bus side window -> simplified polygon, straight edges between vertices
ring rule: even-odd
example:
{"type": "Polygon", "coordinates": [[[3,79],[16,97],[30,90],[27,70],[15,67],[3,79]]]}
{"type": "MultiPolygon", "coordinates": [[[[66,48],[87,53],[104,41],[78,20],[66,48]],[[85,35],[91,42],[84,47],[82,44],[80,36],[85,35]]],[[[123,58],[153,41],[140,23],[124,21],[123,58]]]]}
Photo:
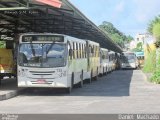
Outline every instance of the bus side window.
{"type": "Polygon", "coordinates": [[[96,57],[99,57],[99,47],[97,45],[97,53],[96,57]]]}
{"type": "Polygon", "coordinates": [[[89,45],[89,57],[91,57],[91,45],[89,45]]]}
{"type": "Polygon", "coordinates": [[[106,54],[106,59],[109,59],[109,56],[107,51],[106,54]]]}
{"type": "Polygon", "coordinates": [[[79,58],[82,58],[81,49],[81,43],[79,43],[79,58]]]}
{"type": "Polygon", "coordinates": [[[92,57],[95,57],[95,48],[96,47],[92,46],[92,57]]]}
{"type": "Polygon", "coordinates": [[[91,49],[92,57],[94,57],[94,51],[95,53],[94,48],[94,47],[93,45],[91,49]]]}
{"type": "Polygon", "coordinates": [[[73,59],[76,59],[76,55],[75,48],[75,43],[73,41],[73,59]]]}
{"type": "Polygon", "coordinates": [[[94,48],[94,57],[96,57],[96,46],[92,47],[94,48]]]}
{"type": "Polygon", "coordinates": [[[85,58],[87,58],[87,49],[85,44],[84,46],[84,50],[85,58]]]}
{"type": "Polygon", "coordinates": [[[72,60],[73,56],[73,51],[70,43],[68,43],[69,56],[69,60],[72,60]]]}
{"type": "Polygon", "coordinates": [[[97,45],[97,56],[95,57],[99,57],[99,47],[97,45]]]}
{"type": "Polygon", "coordinates": [[[84,58],[84,44],[82,44],[82,58],[84,58]]]}
{"type": "Polygon", "coordinates": [[[94,57],[96,57],[97,49],[96,45],[95,47],[94,45],[94,57]]]}
{"type": "Polygon", "coordinates": [[[76,43],[76,48],[77,60],[79,57],[79,52],[78,43],[76,43]]]}
{"type": "Polygon", "coordinates": [[[99,57],[99,47],[97,45],[96,50],[96,57],[99,57]]]}

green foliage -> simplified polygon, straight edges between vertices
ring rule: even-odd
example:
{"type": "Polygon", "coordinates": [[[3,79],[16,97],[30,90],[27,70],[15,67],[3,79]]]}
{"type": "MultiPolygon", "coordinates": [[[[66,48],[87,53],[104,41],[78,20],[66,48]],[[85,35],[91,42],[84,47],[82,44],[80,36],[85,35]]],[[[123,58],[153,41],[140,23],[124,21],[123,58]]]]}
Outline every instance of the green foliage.
{"type": "MultiPolygon", "coordinates": [[[[151,77],[150,81],[155,83],[160,84],[160,56],[158,56],[156,67],[156,68],[155,72],[154,72],[152,77],[151,77]]],[[[159,51],[158,50],[158,52],[159,52],[159,51]]]]}
{"type": "Polygon", "coordinates": [[[156,69],[156,51],[150,51],[152,52],[148,53],[147,57],[145,59],[143,71],[147,73],[151,73],[155,71],[156,69]]]}
{"type": "Polygon", "coordinates": [[[0,48],[5,48],[5,42],[4,41],[0,41],[0,48]]]}
{"type": "Polygon", "coordinates": [[[155,43],[157,47],[160,47],[160,15],[158,16],[157,16],[149,23],[148,28],[148,32],[153,35],[156,39],[156,43],[155,43]]]}
{"type": "MultiPolygon", "coordinates": [[[[151,33],[156,39],[156,44],[155,42],[156,47],[160,47],[160,15],[156,17],[150,22],[149,26],[148,24],[148,29],[149,33],[151,33]]],[[[153,75],[150,80],[155,83],[160,84],[160,56],[157,54],[158,55],[155,57],[155,60],[152,61],[151,63],[153,64],[157,63],[156,64],[154,71],[150,70],[150,72],[153,72],[153,75]],[[158,59],[157,58],[157,62],[156,60],[155,62],[156,58],[157,56],[158,59]]],[[[158,49],[157,52],[159,52],[158,49]]]]}
{"type": "Polygon", "coordinates": [[[133,37],[129,35],[130,36],[127,36],[128,43],[129,42],[130,42],[135,39],[133,37]]]}
{"type": "Polygon", "coordinates": [[[158,84],[160,84],[160,69],[158,70],[156,70],[150,80],[152,82],[158,84]]]}
{"type": "Polygon", "coordinates": [[[147,29],[150,34],[153,34],[153,28],[155,24],[160,23],[160,15],[158,16],[157,16],[151,21],[150,22],[147,29]]]}
{"type": "Polygon", "coordinates": [[[160,42],[160,22],[155,24],[154,23],[153,30],[153,34],[158,42],[159,40],[160,42]]]}
{"type": "Polygon", "coordinates": [[[112,23],[104,21],[105,22],[101,23],[103,24],[98,27],[105,33],[116,43],[122,47],[124,47],[124,44],[129,43],[132,39],[133,41],[133,37],[129,35],[129,36],[124,35],[124,34],[117,29],[116,29],[112,23]]]}
{"type": "Polygon", "coordinates": [[[137,48],[132,49],[132,52],[139,52],[143,51],[142,42],[139,42],[136,47],[137,48]]]}
{"type": "Polygon", "coordinates": [[[140,42],[137,44],[137,48],[143,49],[142,48],[142,42],[140,42]]]}

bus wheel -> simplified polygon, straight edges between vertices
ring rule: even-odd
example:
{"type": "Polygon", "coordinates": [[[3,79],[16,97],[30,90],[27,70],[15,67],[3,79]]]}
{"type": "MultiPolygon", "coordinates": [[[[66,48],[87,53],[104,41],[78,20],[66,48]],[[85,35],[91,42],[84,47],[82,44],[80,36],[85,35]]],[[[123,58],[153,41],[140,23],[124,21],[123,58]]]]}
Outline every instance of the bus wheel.
{"type": "Polygon", "coordinates": [[[93,79],[93,74],[91,70],[90,78],[86,80],[89,82],[87,83],[91,83],[93,79]]]}
{"type": "MultiPolygon", "coordinates": [[[[104,67],[102,72],[101,70],[102,73],[101,73],[97,76],[102,77],[104,72],[104,67]]],[[[101,68],[100,67],[100,69],[101,69],[101,68]]]]}
{"type": "Polygon", "coordinates": [[[97,69],[97,73],[95,77],[94,78],[95,81],[99,80],[98,79],[98,67],[97,69]]]}
{"type": "Polygon", "coordinates": [[[106,73],[105,71],[104,75],[107,75],[107,66],[106,68],[106,73]]]}
{"type": "Polygon", "coordinates": [[[83,86],[83,70],[80,77],[81,80],[79,84],[79,87],[82,88],[83,86]]]}
{"type": "Polygon", "coordinates": [[[107,74],[107,68],[106,69],[103,67],[103,75],[106,75],[107,74]],[[105,70],[106,70],[106,71],[105,70]]]}
{"type": "Polygon", "coordinates": [[[72,73],[71,82],[71,86],[67,88],[66,89],[66,93],[71,93],[72,90],[74,85],[74,73],[72,73]]]}

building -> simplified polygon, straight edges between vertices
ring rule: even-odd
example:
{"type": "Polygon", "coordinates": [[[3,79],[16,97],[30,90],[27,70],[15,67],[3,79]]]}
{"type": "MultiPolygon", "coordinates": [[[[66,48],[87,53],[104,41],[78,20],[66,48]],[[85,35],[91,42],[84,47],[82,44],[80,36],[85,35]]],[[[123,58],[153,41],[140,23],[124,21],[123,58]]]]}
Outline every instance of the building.
{"type": "Polygon", "coordinates": [[[145,38],[149,35],[147,34],[137,34],[135,37],[135,42],[138,44],[140,41],[143,45],[145,41],[145,38]]]}
{"type": "Polygon", "coordinates": [[[134,41],[131,41],[130,46],[130,50],[134,49],[135,48],[136,48],[138,43],[142,43],[142,48],[144,48],[144,46],[148,41],[149,40],[153,42],[154,40],[152,36],[147,33],[143,33],[145,34],[137,34],[135,37],[134,41]]]}

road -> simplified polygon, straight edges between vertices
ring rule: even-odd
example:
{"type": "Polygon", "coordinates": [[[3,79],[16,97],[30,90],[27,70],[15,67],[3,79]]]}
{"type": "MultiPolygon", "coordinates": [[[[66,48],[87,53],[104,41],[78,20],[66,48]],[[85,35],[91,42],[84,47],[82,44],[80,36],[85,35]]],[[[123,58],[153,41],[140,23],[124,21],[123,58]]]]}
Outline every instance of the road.
{"type": "Polygon", "coordinates": [[[113,113],[160,113],[160,85],[155,85],[147,82],[145,77],[141,70],[123,70],[121,71],[115,71],[112,73],[102,77],[97,80],[99,81],[94,81],[90,84],[85,84],[83,88],[75,88],[70,95],[62,93],[55,93],[54,90],[34,91],[27,91],[16,97],[5,101],[0,101],[0,113],[16,113],[21,114],[26,113],[30,114],[30,113],[34,114],[35,113],[39,114],[44,113],[44,114],[69,113],[86,113],[84,114],[91,113],[108,113],[106,114],[113,113]]]}

